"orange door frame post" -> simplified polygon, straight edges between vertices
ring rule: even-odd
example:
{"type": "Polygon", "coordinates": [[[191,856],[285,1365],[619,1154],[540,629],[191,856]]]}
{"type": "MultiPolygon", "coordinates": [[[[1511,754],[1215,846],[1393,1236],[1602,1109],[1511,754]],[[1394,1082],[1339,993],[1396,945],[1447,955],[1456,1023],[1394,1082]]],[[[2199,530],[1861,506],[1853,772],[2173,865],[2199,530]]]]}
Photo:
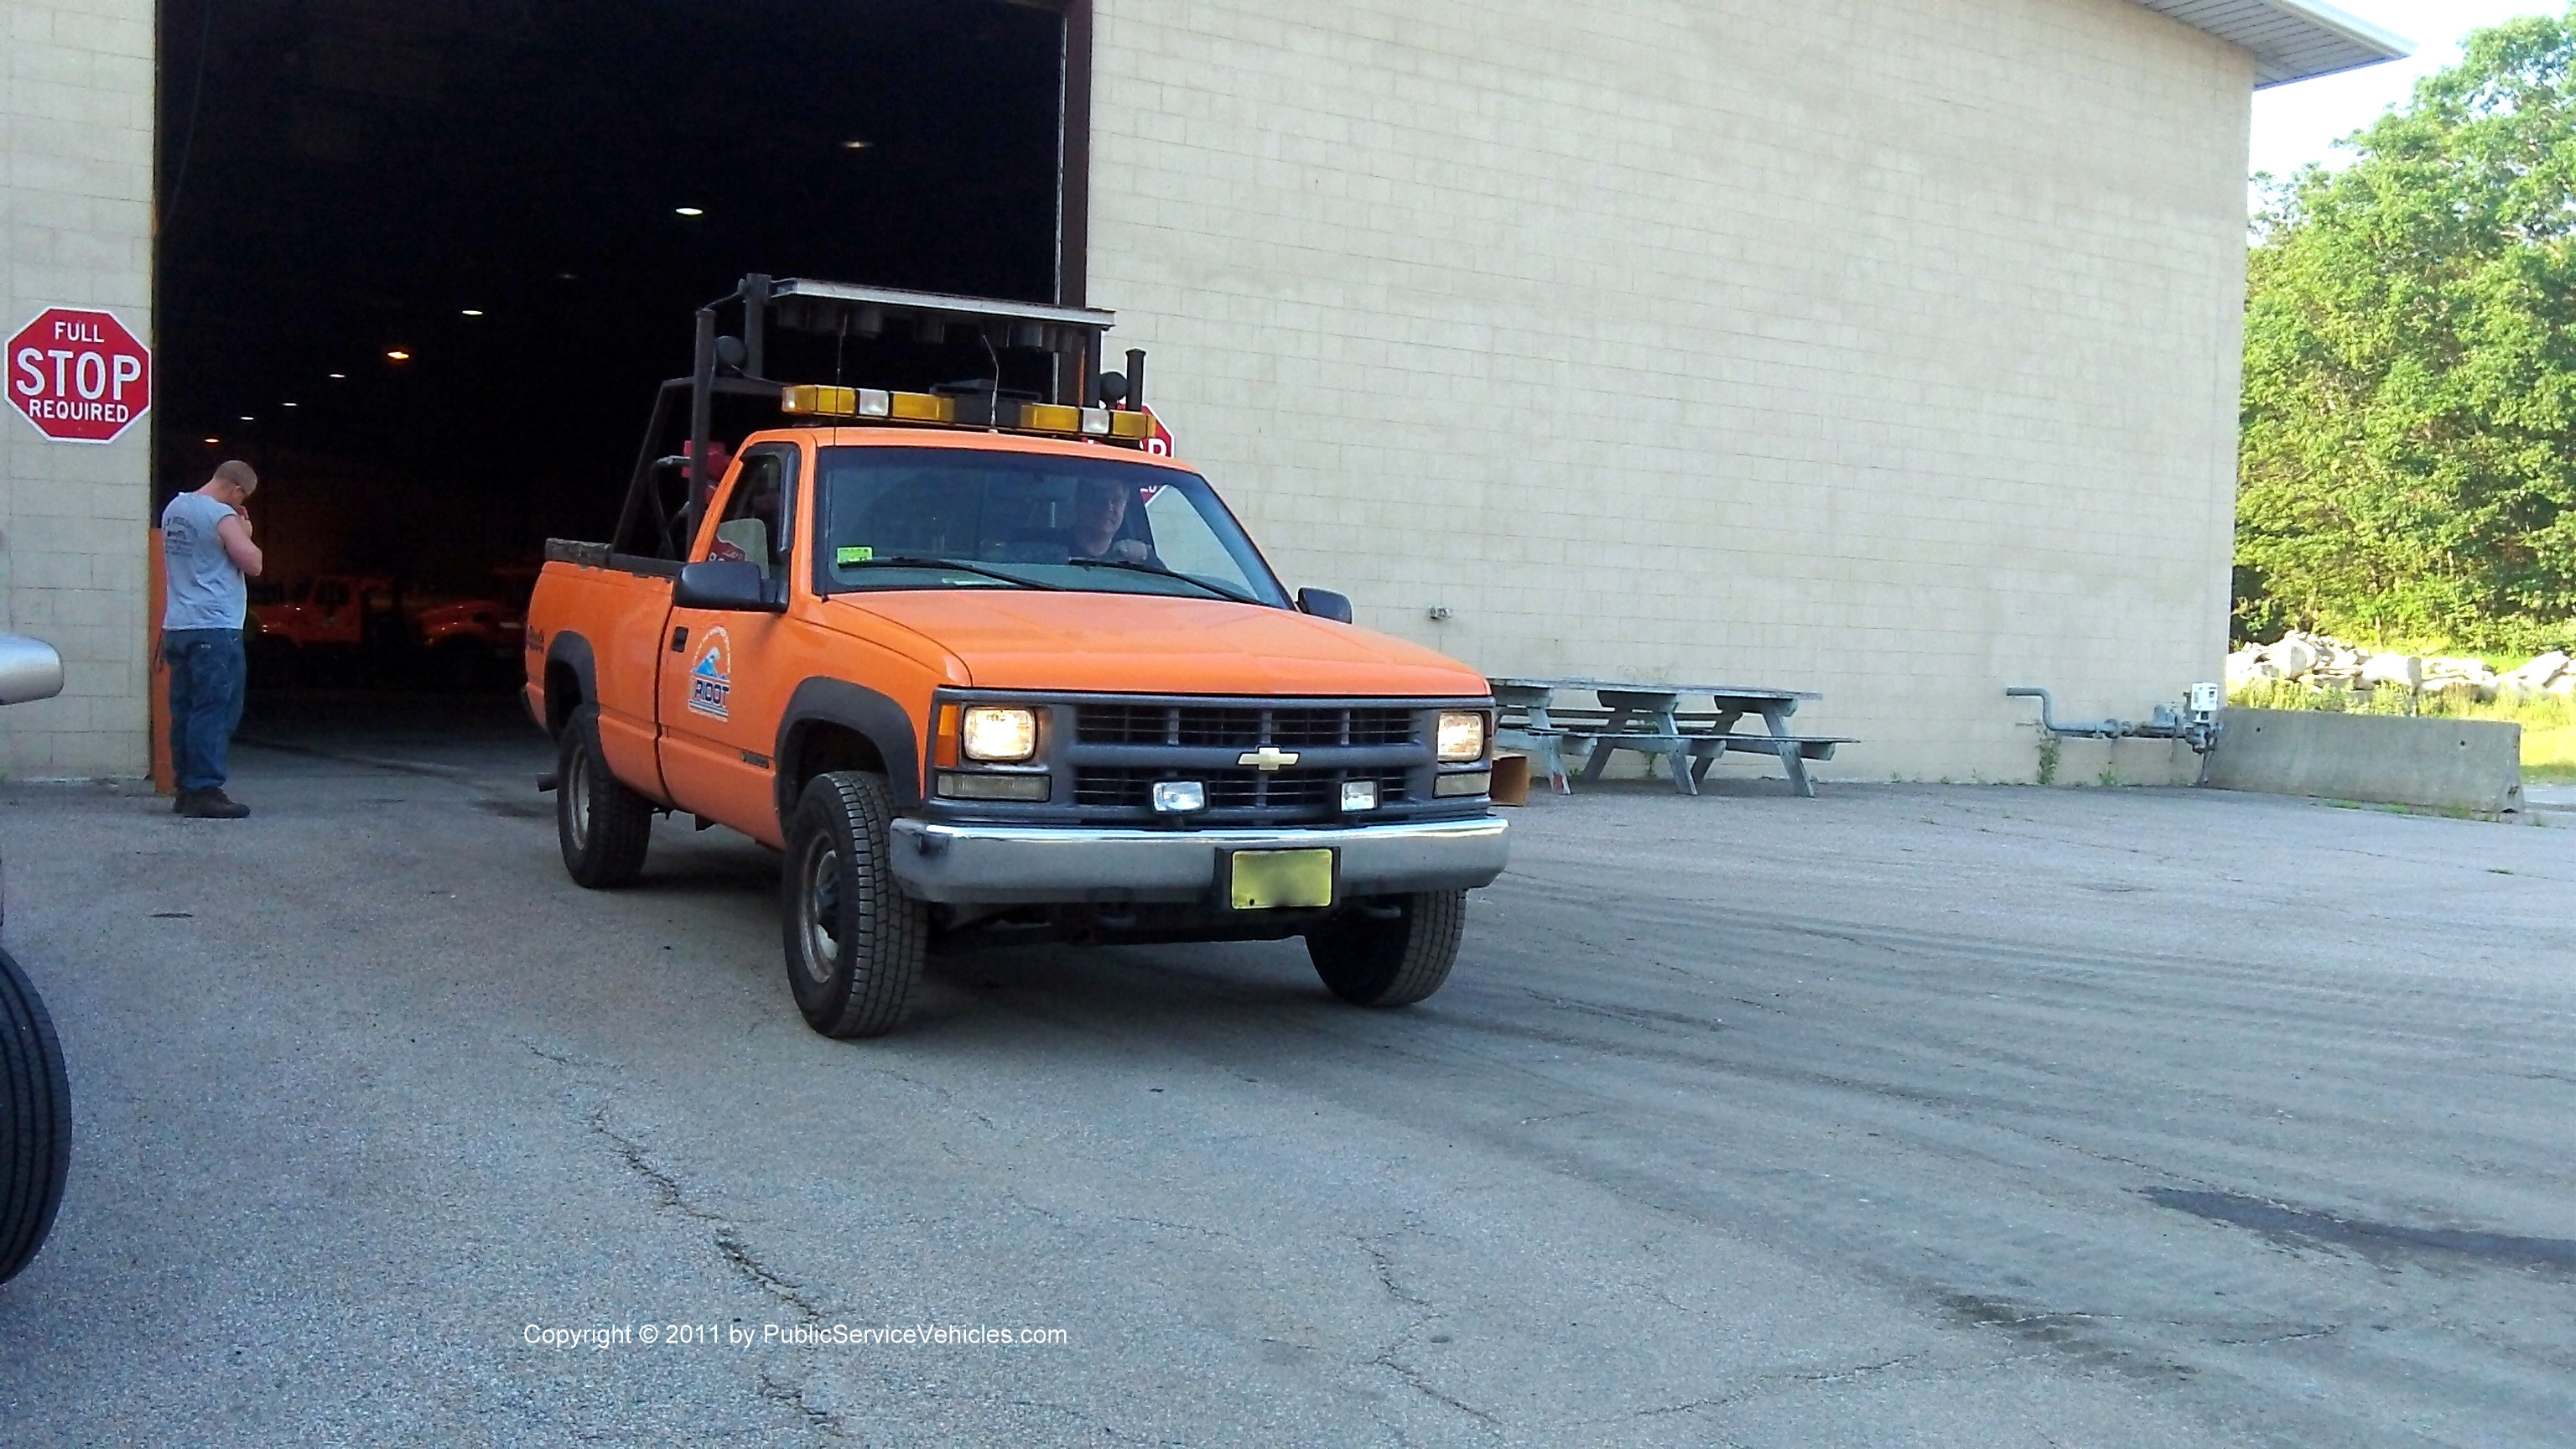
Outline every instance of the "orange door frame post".
{"type": "Polygon", "coordinates": [[[168,685],[168,668],[162,649],[162,623],[166,601],[166,574],[161,531],[156,528],[148,530],[147,677],[150,719],[149,755],[152,781],[157,794],[168,795],[175,790],[175,767],[170,751],[172,740],[168,685]]]}

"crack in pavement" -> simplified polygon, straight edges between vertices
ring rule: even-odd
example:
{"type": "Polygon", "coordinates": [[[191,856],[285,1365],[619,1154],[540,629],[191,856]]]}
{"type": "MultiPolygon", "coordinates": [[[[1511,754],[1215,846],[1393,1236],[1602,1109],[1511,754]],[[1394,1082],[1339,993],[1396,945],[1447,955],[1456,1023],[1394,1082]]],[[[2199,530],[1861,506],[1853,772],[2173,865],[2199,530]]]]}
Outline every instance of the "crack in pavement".
{"type": "MultiPolygon", "coordinates": [[[[644,1143],[609,1124],[607,1104],[595,1105],[581,1120],[585,1129],[606,1143],[627,1172],[652,1188],[656,1210],[667,1211],[708,1227],[710,1244],[724,1263],[752,1286],[796,1311],[803,1323],[819,1324],[827,1315],[802,1285],[767,1265],[731,1218],[695,1199],[678,1174],[654,1162],[644,1143]]],[[[802,1376],[784,1377],[764,1366],[759,1369],[755,1387],[762,1400],[795,1413],[815,1435],[834,1441],[849,1441],[851,1434],[839,1415],[810,1403],[807,1396],[815,1369],[813,1351],[805,1350],[806,1367],[802,1376]]],[[[606,1064],[587,1062],[522,1038],[533,1055],[576,1072],[603,1070],[606,1064]]]]}
{"type": "Polygon", "coordinates": [[[605,1106],[593,1110],[585,1125],[608,1142],[630,1172],[655,1187],[659,1207],[714,1226],[711,1241],[721,1257],[756,1287],[794,1308],[810,1323],[823,1319],[823,1310],[804,1294],[804,1287],[767,1266],[741,1237],[737,1224],[724,1215],[692,1201],[680,1179],[652,1162],[641,1143],[621,1133],[607,1123],[605,1106]]]}
{"type": "Polygon", "coordinates": [[[846,1439],[850,1437],[841,1417],[807,1402],[805,1384],[784,1382],[764,1368],[760,1371],[759,1388],[763,1398],[799,1414],[813,1431],[834,1439],[846,1439]]]}
{"type": "MultiPolygon", "coordinates": [[[[1429,1299],[1407,1290],[1397,1280],[1392,1256],[1385,1245],[1394,1237],[1393,1232],[1376,1237],[1354,1234],[1354,1239],[1369,1257],[1378,1281],[1390,1297],[1415,1311],[1415,1317],[1366,1360],[1372,1366],[1388,1370],[1421,1395],[1499,1432],[1498,1417],[1441,1390],[1417,1367],[1395,1356],[1405,1342],[1439,1315],[1429,1299]]],[[[1419,1224],[1408,1221],[1401,1231],[1417,1230],[1419,1224]]],[[[1388,1425],[1402,1439],[1401,1426],[1388,1425]]]]}

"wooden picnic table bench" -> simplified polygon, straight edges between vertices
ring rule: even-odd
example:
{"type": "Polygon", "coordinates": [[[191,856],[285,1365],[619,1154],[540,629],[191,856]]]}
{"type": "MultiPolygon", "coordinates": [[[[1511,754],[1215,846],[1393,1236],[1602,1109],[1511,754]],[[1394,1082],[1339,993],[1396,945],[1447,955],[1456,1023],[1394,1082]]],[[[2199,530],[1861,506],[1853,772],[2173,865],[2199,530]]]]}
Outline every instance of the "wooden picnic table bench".
{"type": "Polygon", "coordinates": [[[1820,698],[1815,692],[1727,685],[1647,685],[1592,679],[1491,679],[1498,711],[1497,743],[1529,750],[1559,791],[1571,792],[1566,756],[1569,745],[1583,753],[1582,779],[1596,782],[1617,750],[1630,750],[1664,758],[1679,791],[1695,795],[1710,766],[1725,753],[1759,753],[1778,758],[1794,791],[1810,799],[1816,794],[1804,762],[1831,759],[1837,745],[1855,742],[1848,737],[1796,736],[1786,726],[1801,701],[1820,698]],[[1597,708],[1558,707],[1557,694],[1566,690],[1590,690],[1600,702],[1597,708]],[[1735,733],[1735,725],[1747,714],[1759,714],[1768,733],[1735,733]],[[1705,711],[1682,711],[1683,700],[1707,696],[1715,707],[1705,711]]]}

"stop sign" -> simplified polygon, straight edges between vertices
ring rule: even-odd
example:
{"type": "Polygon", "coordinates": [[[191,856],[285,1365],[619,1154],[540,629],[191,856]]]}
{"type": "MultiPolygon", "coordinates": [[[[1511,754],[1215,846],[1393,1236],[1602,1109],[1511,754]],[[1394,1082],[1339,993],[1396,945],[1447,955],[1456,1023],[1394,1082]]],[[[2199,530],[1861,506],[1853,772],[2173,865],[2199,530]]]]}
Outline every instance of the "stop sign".
{"type": "Polygon", "coordinates": [[[48,308],[19,330],[6,345],[8,401],[48,438],[61,442],[110,443],[149,408],[152,381],[149,352],[117,318],[103,310],[48,308]]]}

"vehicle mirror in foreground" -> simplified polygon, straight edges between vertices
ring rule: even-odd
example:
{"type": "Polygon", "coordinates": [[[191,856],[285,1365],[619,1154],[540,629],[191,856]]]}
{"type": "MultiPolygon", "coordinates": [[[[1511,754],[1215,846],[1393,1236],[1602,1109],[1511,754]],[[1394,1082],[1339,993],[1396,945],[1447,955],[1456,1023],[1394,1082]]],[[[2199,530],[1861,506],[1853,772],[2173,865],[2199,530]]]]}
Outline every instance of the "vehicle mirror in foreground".
{"type": "Polygon", "coordinates": [[[1347,596],[1333,591],[1311,588],[1300,588],[1296,601],[1298,610],[1313,616],[1347,624],[1353,621],[1352,605],[1347,596]]]}
{"type": "Polygon", "coordinates": [[[53,697],[61,692],[64,682],[63,665],[59,653],[50,645],[26,635],[0,635],[0,705],[23,703],[53,697]]]}
{"type": "Polygon", "coordinates": [[[763,578],[757,564],[744,560],[709,560],[684,564],[673,591],[673,606],[720,611],[777,613],[785,611],[784,585],[763,578]]]}

